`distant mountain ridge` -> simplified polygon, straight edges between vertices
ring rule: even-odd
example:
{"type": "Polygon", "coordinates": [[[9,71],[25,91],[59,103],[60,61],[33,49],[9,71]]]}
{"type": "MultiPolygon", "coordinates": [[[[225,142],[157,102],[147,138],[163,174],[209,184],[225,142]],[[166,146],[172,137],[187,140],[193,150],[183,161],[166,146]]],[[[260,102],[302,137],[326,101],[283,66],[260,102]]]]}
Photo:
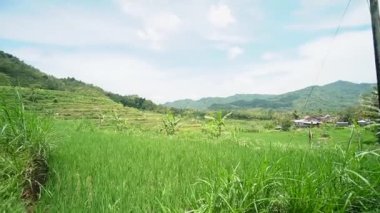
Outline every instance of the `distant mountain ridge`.
{"type": "Polygon", "coordinates": [[[279,95],[259,94],[239,94],[227,97],[212,97],[195,100],[185,99],[167,103],[162,106],[154,104],[152,101],[136,96],[124,96],[105,91],[99,87],[79,81],[73,78],[65,78],[61,79],[48,75],[25,63],[16,57],[2,51],[0,51],[0,86],[19,86],[29,88],[34,88],[90,94],[94,96],[106,96],[115,102],[123,104],[123,105],[140,109],[166,111],[165,107],[170,107],[183,109],[212,110],[222,110],[259,108],[288,110],[293,109],[302,109],[313,110],[335,111],[358,104],[360,94],[368,93],[376,84],[366,83],[358,84],[345,81],[339,81],[322,86],[313,86],[279,95]],[[312,94],[306,106],[306,101],[311,89],[313,89],[312,94]]]}
{"type": "Polygon", "coordinates": [[[364,83],[358,84],[342,80],[321,86],[312,86],[302,89],[278,95],[258,94],[239,94],[223,98],[221,97],[214,97],[204,98],[197,100],[193,100],[187,99],[170,102],[164,104],[165,106],[184,109],[211,110],[221,110],[244,109],[256,108],[279,109],[303,109],[313,111],[318,110],[331,111],[335,111],[358,104],[360,96],[371,91],[375,85],[371,83],[364,83]],[[310,98],[308,99],[311,89],[312,91],[310,98]],[[305,103],[308,98],[307,104],[305,103]]]}

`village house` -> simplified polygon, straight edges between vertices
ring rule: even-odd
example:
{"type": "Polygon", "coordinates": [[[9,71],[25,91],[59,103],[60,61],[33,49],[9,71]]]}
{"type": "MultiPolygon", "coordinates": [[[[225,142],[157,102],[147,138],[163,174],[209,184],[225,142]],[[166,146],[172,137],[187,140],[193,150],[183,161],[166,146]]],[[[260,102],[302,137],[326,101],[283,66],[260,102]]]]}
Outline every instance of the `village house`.
{"type": "Polygon", "coordinates": [[[306,116],[302,119],[298,119],[293,121],[296,127],[300,127],[302,128],[309,127],[318,126],[323,123],[321,118],[320,117],[312,116],[306,116]]]}

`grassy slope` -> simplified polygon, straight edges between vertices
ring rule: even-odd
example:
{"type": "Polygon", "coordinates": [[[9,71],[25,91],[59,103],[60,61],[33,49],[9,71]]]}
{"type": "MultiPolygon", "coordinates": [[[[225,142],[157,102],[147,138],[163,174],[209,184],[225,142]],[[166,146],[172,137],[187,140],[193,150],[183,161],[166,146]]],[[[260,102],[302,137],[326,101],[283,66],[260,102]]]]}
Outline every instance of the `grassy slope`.
{"type": "Polygon", "coordinates": [[[157,105],[151,101],[136,95],[121,95],[105,91],[99,87],[79,81],[73,78],[65,78],[59,79],[53,76],[48,75],[33,67],[25,63],[16,57],[1,51],[0,52],[0,86],[18,86],[28,88],[43,89],[59,91],[68,91],[77,93],[78,92],[85,94],[90,94],[93,96],[105,96],[117,103],[122,103],[123,105],[140,109],[162,111],[167,110],[163,107],[157,105]]]}
{"type": "MultiPolygon", "coordinates": [[[[125,107],[116,103],[103,94],[95,92],[76,92],[52,90],[21,88],[16,88],[22,96],[27,109],[36,112],[40,114],[51,115],[56,118],[71,119],[80,119],[109,120],[114,118],[116,113],[119,118],[136,125],[151,126],[158,122],[161,118],[160,114],[149,112],[143,112],[133,108],[125,107]]],[[[0,97],[11,99],[15,94],[15,89],[12,87],[0,86],[0,97]]]]}
{"type": "MultiPolygon", "coordinates": [[[[163,211],[168,209],[181,212],[192,209],[208,209],[219,213],[218,206],[227,212],[231,211],[222,199],[225,199],[236,211],[242,211],[243,207],[257,208],[261,212],[308,212],[319,211],[328,212],[349,209],[364,210],[360,202],[368,208],[374,210],[380,197],[370,187],[380,191],[380,165],[374,157],[368,156],[359,161],[350,154],[343,155],[344,151],[333,147],[342,145],[344,150],[351,132],[347,129],[329,130],[331,137],[321,145],[310,150],[307,140],[307,135],[304,130],[293,132],[271,132],[251,134],[240,134],[236,137],[226,134],[219,140],[210,139],[198,132],[183,132],[176,136],[168,137],[149,131],[130,131],[119,133],[97,130],[88,132],[75,130],[72,121],[60,121],[56,126],[61,139],[51,157],[51,167],[54,171],[47,187],[50,193],[45,193],[39,205],[39,210],[43,212],[120,212],[163,211]],[[364,181],[354,173],[347,171],[354,171],[363,176],[364,181]],[[345,161],[344,156],[351,160],[345,161]]],[[[372,141],[373,137],[363,132],[364,141],[372,141]]],[[[320,130],[315,130],[316,138],[321,134],[320,130]]],[[[356,148],[357,142],[352,147],[356,148]]]]}
{"type": "Polygon", "coordinates": [[[18,86],[32,88],[38,88],[51,90],[72,91],[77,91],[95,93],[103,94],[105,93],[101,88],[75,80],[74,78],[60,79],[42,72],[32,66],[25,63],[21,60],[14,56],[10,54],[0,51],[0,86],[18,86]]]}

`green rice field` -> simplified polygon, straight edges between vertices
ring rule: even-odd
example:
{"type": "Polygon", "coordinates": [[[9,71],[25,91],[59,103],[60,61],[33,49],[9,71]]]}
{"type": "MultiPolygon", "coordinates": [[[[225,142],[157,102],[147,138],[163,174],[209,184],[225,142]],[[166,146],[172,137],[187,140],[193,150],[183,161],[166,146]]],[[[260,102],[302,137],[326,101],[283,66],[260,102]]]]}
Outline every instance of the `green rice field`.
{"type": "Polygon", "coordinates": [[[79,129],[74,121],[58,121],[56,132],[57,141],[49,159],[51,174],[42,197],[37,206],[39,212],[350,212],[379,210],[380,188],[380,160],[378,152],[365,152],[375,146],[367,144],[376,139],[365,131],[351,133],[351,129],[341,129],[329,128],[329,138],[320,138],[321,130],[315,129],[312,145],[308,143],[307,130],[297,130],[289,132],[270,131],[258,133],[233,133],[225,132],[219,139],[211,138],[197,130],[181,132],[174,136],[167,136],[155,131],[132,129],[120,132],[109,130],[79,129]]]}

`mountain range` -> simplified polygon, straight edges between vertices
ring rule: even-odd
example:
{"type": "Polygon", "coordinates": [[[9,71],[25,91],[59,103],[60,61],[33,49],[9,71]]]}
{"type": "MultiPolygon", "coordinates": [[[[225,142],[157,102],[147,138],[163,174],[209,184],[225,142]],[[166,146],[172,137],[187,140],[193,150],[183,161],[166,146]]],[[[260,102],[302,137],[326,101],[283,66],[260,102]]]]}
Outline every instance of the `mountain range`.
{"type": "Polygon", "coordinates": [[[375,87],[375,84],[369,83],[362,83],[358,84],[342,80],[321,86],[312,86],[302,89],[278,95],[262,94],[238,94],[227,97],[210,97],[197,100],[185,99],[163,104],[168,107],[186,109],[209,110],[234,110],[255,108],[278,109],[290,110],[293,109],[307,111],[314,111],[318,110],[331,111],[337,111],[343,108],[354,106],[358,104],[361,95],[368,93],[375,87]]]}
{"type": "Polygon", "coordinates": [[[332,111],[338,111],[344,108],[354,106],[358,104],[361,95],[368,93],[372,90],[375,84],[369,83],[364,83],[358,84],[345,81],[339,81],[321,86],[312,86],[302,89],[278,95],[264,94],[238,94],[227,97],[212,97],[195,100],[185,99],[166,103],[162,106],[155,104],[151,101],[135,95],[121,95],[105,91],[99,87],[79,81],[73,78],[65,78],[61,79],[48,75],[33,67],[25,63],[13,55],[0,51],[0,86],[18,86],[30,88],[35,88],[91,94],[95,96],[103,96],[123,105],[145,110],[166,111],[165,107],[181,109],[210,110],[233,110],[257,108],[288,110],[292,110],[313,111],[317,110],[332,111]]]}

